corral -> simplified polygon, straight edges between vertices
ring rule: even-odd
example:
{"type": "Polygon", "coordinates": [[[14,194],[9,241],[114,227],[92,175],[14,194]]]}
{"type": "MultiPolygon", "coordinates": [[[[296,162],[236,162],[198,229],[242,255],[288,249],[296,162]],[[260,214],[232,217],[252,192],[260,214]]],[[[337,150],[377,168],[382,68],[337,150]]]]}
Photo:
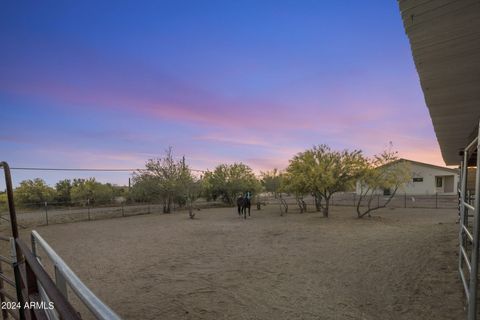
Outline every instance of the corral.
{"type": "Polygon", "coordinates": [[[233,207],[201,210],[193,221],[185,211],[172,214],[155,214],[123,218],[52,225],[35,228],[39,232],[87,285],[108,305],[125,319],[395,319],[460,319],[464,317],[462,292],[456,268],[457,211],[448,209],[382,209],[371,219],[356,219],[353,207],[334,207],[328,219],[322,218],[320,213],[298,213],[293,210],[280,218],[278,206],[268,205],[260,211],[252,210],[252,217],[246,220],[238,218],[233,207]]]}

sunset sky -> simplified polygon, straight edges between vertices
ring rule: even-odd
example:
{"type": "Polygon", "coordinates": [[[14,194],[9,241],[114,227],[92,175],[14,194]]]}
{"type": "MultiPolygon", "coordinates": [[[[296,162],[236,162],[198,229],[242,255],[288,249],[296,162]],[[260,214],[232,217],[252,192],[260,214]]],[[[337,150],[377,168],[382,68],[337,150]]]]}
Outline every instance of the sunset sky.
{"type": "MultiPolygon", "coordinates": [[[[361,149],[370,155],[387,147],[390,141],[402,157],[444,166],[424,100],[396,1],[306,1],[110,1],[7,1],[0,3],[0,158],[15,167],[139,168],[150,158],[161,156],[170,145],[178,157],[185,155],[190,166],[197,169],[212,169],[220,163],[244,162],[257,171],[285,167],[292,155],[316,144],[326,143],[335,149],[361,149]]],[[[51,183],[62,177],[85,176],[78,174],[14,171],[15,182],[26,178],[41,177],[51,183]]],[[[96,174],[100,180],[125,184],[129,174],[96,174]]]]}

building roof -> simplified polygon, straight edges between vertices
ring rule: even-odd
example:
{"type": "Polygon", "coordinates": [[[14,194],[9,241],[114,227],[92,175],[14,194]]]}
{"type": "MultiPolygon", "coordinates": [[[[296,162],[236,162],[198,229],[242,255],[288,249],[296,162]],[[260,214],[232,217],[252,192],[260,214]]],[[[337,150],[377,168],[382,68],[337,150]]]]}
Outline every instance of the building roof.
{"type": "Polygon", "coordinates": [[[439,170],[446,171],[451,172],[449,173],[459,174],[459,169],[454,169],[446,167],[420,162],[412,160],[402,158],[394,162],[408,162],[416,165],[423,166],[439,170]]]}
{"type": "Polygon", "coordinates": [[[445,163],[449,165],[455,165],[460,163],[459,151],[465,147],[476,136],[480,115],[480,0],[398,0],[404,26],[411,45],[412,53],[426,102],[445,163]]]}

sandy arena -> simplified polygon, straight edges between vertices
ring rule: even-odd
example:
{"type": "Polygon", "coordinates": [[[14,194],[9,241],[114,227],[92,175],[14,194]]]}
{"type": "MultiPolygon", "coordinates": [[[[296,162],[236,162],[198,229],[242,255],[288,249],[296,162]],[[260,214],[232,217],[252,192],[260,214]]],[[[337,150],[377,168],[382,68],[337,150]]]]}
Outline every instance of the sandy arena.
{"type": "Polygon", "coordinates": [[[212,209],[199,211],[195,220],[190,220],[187,213],[159,214],[37,227],[39,232],[92,290],[123,318],[128,319],[397,319],[464,319],[463,307],[464,299],[457,271],[457,230],[455,210],[413,209],[387,209],[378,212],[374,218],[356,219],[352,207],[332,207],[331,218],[325,219],[318,213],[292,213],[280,218],[278,206],[268,206],[259,211],[252,208],[252,217],[245,221],[237,216],[233,208],[212,209]]]}

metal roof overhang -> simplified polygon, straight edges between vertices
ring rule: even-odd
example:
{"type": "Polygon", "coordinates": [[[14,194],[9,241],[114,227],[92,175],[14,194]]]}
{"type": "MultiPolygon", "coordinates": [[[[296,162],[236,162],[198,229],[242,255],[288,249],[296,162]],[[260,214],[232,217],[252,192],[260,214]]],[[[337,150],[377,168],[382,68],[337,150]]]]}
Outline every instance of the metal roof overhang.
{"type": "Polygon", "coordinates": [[[459,164],[461,159],[459,152],[476,136],[480,117],[480,0],[398,0],[404,26],[410,42],[412,53],[426,102],[445,163],[449,165],[459,164]]]}

